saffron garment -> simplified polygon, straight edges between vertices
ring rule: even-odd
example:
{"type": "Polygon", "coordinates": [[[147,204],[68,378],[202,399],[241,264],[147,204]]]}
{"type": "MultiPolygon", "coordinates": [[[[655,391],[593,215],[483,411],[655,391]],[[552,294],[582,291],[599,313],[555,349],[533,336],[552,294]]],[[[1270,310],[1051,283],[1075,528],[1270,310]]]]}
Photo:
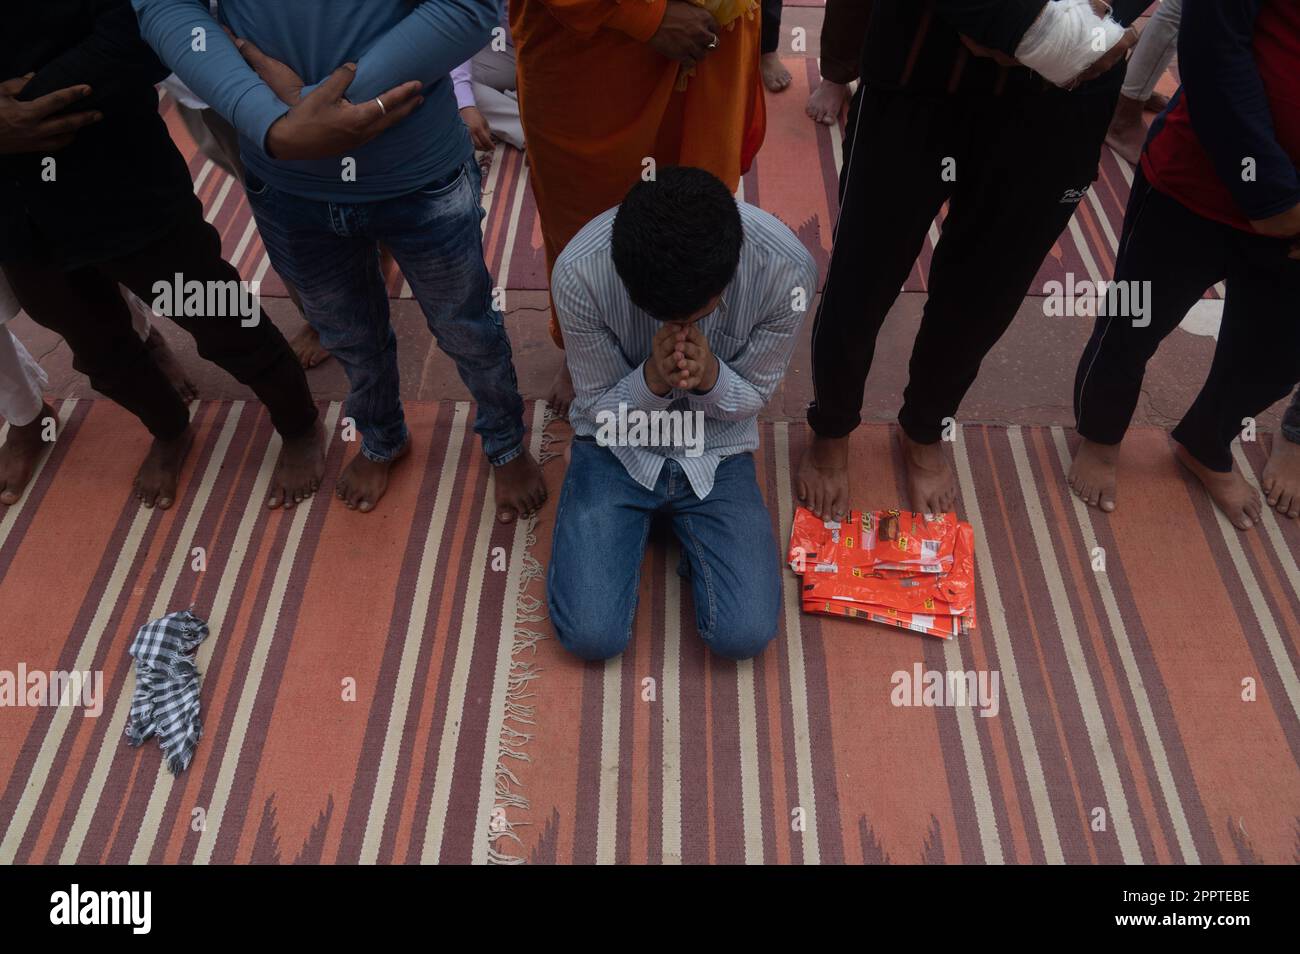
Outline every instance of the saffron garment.
{"type": "MultiPolygon", "coordinates": [[[[760,18],[756,1],[719,30],[719,45],[687,75],[648,44],[664,17],[668,0],[515,0],[510,7],[510,24],[518,55],[518,92],[533,186],[550,273],[560,252],[587,222],[618,203],[649,167],[694,166],[710,171],[734,192],[763,140],[765,117],[759,62],[760,18]]],[[[550,329],[558,345],[563,343],[553,310],[550,329]]]]}

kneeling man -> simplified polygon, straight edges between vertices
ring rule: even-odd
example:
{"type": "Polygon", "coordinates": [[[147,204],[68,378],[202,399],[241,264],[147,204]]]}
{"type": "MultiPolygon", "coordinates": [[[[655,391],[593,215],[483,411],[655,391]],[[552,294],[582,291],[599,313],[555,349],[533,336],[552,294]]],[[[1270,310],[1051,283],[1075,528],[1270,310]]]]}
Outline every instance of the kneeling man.
{"type": "Polygon", "coordinates": [[[785,374],[800,323],[816,287],[817,273],[811,256],[787,227],[759,208],[737,202],[720,180],[699,168],[660,169],[656,180],[636,184],[620,205],[591,220],[557,257],[551,287],[576,393],[569,415],[576,435],[559,506],[546,587],[550,616],[562,645],[585,659],[607,659],[622,652],[631,637],[642,560],[653,516],[665,516],[685,550],[680,572],[691,581],[698,632],[715,654],[734,659],[751,658],[777,633],[781,585],[778,554],[770,517],[757,485],[752,451],[758,447],[757,415],[785,374]]]}

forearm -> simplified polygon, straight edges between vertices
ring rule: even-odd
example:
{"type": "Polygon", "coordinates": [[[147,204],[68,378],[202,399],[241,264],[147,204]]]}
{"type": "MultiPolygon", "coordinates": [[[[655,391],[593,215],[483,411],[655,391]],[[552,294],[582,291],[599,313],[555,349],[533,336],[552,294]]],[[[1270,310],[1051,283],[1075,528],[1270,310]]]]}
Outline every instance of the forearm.
{"type": "Polygon", "coordinates": [[[133,86],[149,86],[161,80],[168,72],[142,38],[129,0],[104,0],[98,4],[93,31],[82,41],[40,68],[22,91],[20,99],[31,100],[59,89],[85,84],[91,86],[92,94],[78,103],[78,110],[97,108],[122,91],[133,86]]]}
{"type": "Polygon", "coordinates": [[[1247,217],[1257,221],[1285,212],[1300,203],[1300,183],[1294,163],[1277,141],[1268,96],[1254,58],[1253,42],[1254,22],[1263,0],[1186,0],[1179,38],[1179,67],[1191,122],[1201,144],[1210,155],[1219,176],[1247,217]],[[1253,166],[1254,176],[1245,175],[1247,168],[1253,166]]]}
{"type": "Polygon", "coordinates": [[[1151,0],[1112,0],[1112,8],[1111,15],[1116,21],[1125,26],[1132,25],[1151,5],[1151,0]]]}
{"type": "MultiPolygon", "coordinates": [[[[611,384],[595,381],[588,370],[578,361],[569,360],[569,366],[575,389],[574,409],[580,417],[589,418],[599,421],[605,415],[619,416],[620,411],[631,410],[651,411],[666,409],[674,401],[673,391],[664,396],[656,395],[645,382],[643,364],[631,369],[611,384]]],[[[572,343],[566,335],[566,353],[572,348],[572,343]]]]}
{"type": "Polygon", "coordinates": [[[692,392],[687,395],[688,402],[692,409],[703,412],[707,418],[726,421],[743,420],[756,416],[766,403],[771,394],[765,394],[735,371],[726,363],[718,359],[719,369],[717,378],[712,389],[708,393],[700,394],[692,392]]]}
{"type": "Polygon", "coordinates": [[[425,87],[444,77],[486,45],[497,22],[497,12],[491,0],[427,0],[420,3],[358,59],[356,76],[348,90],[348,98],[353,102],[363,102],[403,83],[418,79],[425,87]]]}
{"type": "Polygon", "coordinates": [[[756,326],[746,348],[729,363],[717,358],[718,374],[711,389],[704,394],[690,393],[686,396],[692,408],[704,412],[707,417],[722,420],[744,420],[757,414],[768,402],[784,377],[792,355],[802,314],[791,312],[770,319],[756,326]]]}
{"type": "Polygon", "coordinates": [[[245,61],[228,36],[211,15],[205,0],[132,0],[138,15],[142,35],[159,56],[199,98],[206,102],[250,140],[264,147],[267,129],[289,109],[245,61]]]}
{"type": "Polygon", "coordinates": [[[472,60],[467,60],[451,71],[451,77],[458,110],[476,106],[473,89],[472,74],[472,60]]]}
{"type": "Polygon", "coordinates": [[[624,355],[618,340],[599,316],[599,310],[585,281],[572,271],[560,257],[551,276],[552,298],[564,337],[566,360],[575,390],[574,409],[581,416],[594,416],[603,411],[617,412],[620,404],[645,410],[666,408],[673,400],[672,392],[664,396],[655,394],[645,380],[645,361],[632,365],[624,355]]]}
{"type": "Polygon", "coordinates": [[[959,32],[981,45],[1012,56],[1025,34],[1040,16],[1048,0],[936,0],[935,9],[938,16],[959,32]]]}

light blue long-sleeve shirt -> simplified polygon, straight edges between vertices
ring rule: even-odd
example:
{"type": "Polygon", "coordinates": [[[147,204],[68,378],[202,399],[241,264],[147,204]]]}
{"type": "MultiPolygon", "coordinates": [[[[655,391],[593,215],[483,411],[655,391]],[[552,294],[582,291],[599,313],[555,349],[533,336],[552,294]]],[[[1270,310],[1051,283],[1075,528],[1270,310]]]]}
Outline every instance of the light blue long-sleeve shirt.
{"type": "Polygon", "coordinates": [[[498,16],[495,0],[222,0],[218,8],[219,25],[209,12],[207,0],[133,0],[144,37],[181,80],[239,131],[243,163],[257,177],[292,194],[325,201],[360,202],[395,198],[451,173],[471,156],[470,140],[459,116],[449,72],[487,43],[498,16]],[[344,156],[315,160],[275,160],[264,149],[268,128],[289,109],[246,63],[220,25],[255,43],[264,53],[287,64],[304,79],[307,93],[345,62],[355,62],[358,69],[345,97],[360,104],[402,83],[418,79],[423,85],[424,103],[410,116],[345,157],[354,160],[355,181],[345,176],[344,156]]]}
{"type": "Polygon", "coordinates": [[[552,275],[551,288],[576,394],[568,417],[577,435],[597,435],[602,415],[618,416],[620,410],[701,412],[704,426],[703,452],[696,456],[679,447],[610,445],[631,476],[648,489],[654,489],[666,458],[679,462],[697,498],[705,499],[713,487],[716,469],[723,458],[758,448],[757,416],[784,377],[800,327],[817,288],[818,271],[812,257],[791,230],[771,214],[745,203],[739,203],[744,238],[736,272],[714,311],[697,322],[720,366],[714,388],[704,394],[674,388],[665,396],[656,395],[645,382],[644,367],[661,324],[633,304],[614,267],[610,247],[616,207],[594,218],[574,237],[558,257],[552,275]]]}

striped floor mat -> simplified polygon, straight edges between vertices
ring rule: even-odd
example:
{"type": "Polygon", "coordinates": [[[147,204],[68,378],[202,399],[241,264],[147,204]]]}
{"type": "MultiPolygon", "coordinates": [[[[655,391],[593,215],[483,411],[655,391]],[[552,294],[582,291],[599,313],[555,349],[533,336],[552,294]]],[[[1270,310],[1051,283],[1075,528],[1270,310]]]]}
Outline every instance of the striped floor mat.
{"type": "MultiPolygon", "coordinates": [[[[286,515],[259,506],[277,446],[264,413],[240,402],[196,405],[197,441],[176,508],[163,514],[132,506],[127,490],[147,436],[108,401],[63,402],[64,431],[23,501],[0,515],[0,671],[102,670],[106,703],[96,719],[73,707],[0,707],[0,862],[1169,862],[1293,862],[1300,858],[1300,527],[1271,517],[1253,534],[1233,532],[1173,464],[1162,432],[1135,430],[1126,446],[1120,511],[1104,519],[1064,493],[1068,438],[1060,429],[967,427],[956,446],[962,513],[976,527],[981,630],[959,642],[799,614],[790,574],[780,636],[758,660],[738,665],[709,658],[696,635],[671,546],[656,543],[647,555],[633,645],[619,661],[588,665],[564,655],[545,621],[541,573],[552,537],[553,503],[532,526],[502,527],[493,520],[489,478],[465,404],[408,404],[416,447],[376,514],[352,514],[325,496],[286,515]],[[205,731],[190,771],[173,780],[153,745],[134,751],[121,741],[131,685],[126,647],[142,621],[190,605],[212,623],[200,653],[205,731]],[[998,690],[975,706],[898,704],[951,701],[900,689],[902,678],[969,671],[998,690]]],[[[757,472],[780,536],[791,521],[791,473],[806,436],[802,425],[764,424],[757,472]]],[[[901,468],[888,426],[860,430],[853,449],[857,499],[876,507],[899,501],[901,468]]],[[[555,492],[562,478],[567,428],[545,422],[534,404],[530,439],[555,492]]],[[[1265,448],[1248,444],[1238,459],[1251,475],[1263,465],[1265,448]]],[[[327,467],[334,475],[349,452],[333,439],[327,467]]],[[[339,407],[322,408],[337,436],[339,407]]]]}
{"type": "MultiPolygon", "coordinates": [[[[803,111],[810,89],[818,80],[816,59],[792,56],[785,60],[794,78],[790,89],[767,97],[768,127],[766,141],[737,194],[778,216],[797,233],[824,271],[828,263],[838,199],[838,170],[842,161],[843,123],[830,128],[810,121],[803,111]]],[[[541,291],[548,287],[541,231],[523,152],[499,144],[484,182],[484,238],[487,261],[499,287],[541,291]]],[[[1133,173],[1132,166],[1105,147],[1098,180],[1043,264],[1030,292],[1040,296],[1047,281],[1065,282],[1069,272],[1076,282],[1110,280],[1133,173]]],[[[263,295],[284,297],[284,286],[271,267],[240,186],[197,152],[176,115],[174,100],[165,97],[161,108],[177,143],[188,160],[198,196],[204,204],[208,220],[222,233],[225,254],[249,280],[261,280],[263,295]]],[[[929,264],[943,224],[942,213],[932,226],[904,290],[925,291],[929,264]]],[[[411,298],[411,290],[392,263],[386,276],[392,297],[411,298]]]]}

